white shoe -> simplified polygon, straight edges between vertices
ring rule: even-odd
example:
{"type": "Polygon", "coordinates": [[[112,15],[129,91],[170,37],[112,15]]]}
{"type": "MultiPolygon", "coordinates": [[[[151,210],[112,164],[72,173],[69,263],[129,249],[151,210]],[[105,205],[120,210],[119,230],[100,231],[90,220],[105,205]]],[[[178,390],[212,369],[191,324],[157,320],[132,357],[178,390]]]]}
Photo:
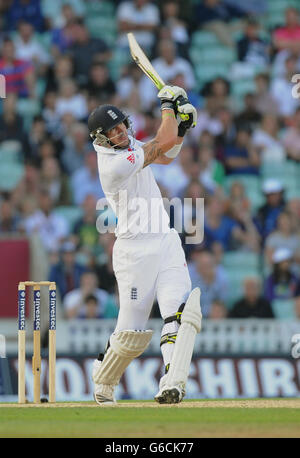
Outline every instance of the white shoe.
{"type": "Polygon", "coordinates": [[[116,401],[114,395],[114,391],[115,387],[114,385],[110,385],[98,384],[95,382],[95,375],[99,369],[99,365],[101,365],[101,361],[97,360],[95,360],[93,364],[92,377],[92,378],[94,382],[94,398],[98,405],[104,405],[116,404],[116,401]]]}
{"type": "Polygon", "coordinates": [[[165,374],[160,380],[158,393],[156,394],[154,398],[158,403],[163,404],[172,404],[181,402],[186,393],[185,390],[185,384],[183,383],[179,384],[175,386],[168,386],[167,383],[167,375],[169,374],[165,374]]]}

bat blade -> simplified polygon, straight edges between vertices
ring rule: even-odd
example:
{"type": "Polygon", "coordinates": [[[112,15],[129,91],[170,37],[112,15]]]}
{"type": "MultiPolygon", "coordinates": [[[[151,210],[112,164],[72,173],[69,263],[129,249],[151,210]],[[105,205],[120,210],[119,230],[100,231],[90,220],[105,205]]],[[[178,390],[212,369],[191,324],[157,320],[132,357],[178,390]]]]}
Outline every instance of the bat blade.
{"type": "Polygon", "coordinates": [[[136,63],[141,69],[152,81],[159,90],[165,86],[165,83],[153,67],[146,55],[137,42],[134,34],[130,32],[127,34],[131,55],[133,59],[136,63]]]}

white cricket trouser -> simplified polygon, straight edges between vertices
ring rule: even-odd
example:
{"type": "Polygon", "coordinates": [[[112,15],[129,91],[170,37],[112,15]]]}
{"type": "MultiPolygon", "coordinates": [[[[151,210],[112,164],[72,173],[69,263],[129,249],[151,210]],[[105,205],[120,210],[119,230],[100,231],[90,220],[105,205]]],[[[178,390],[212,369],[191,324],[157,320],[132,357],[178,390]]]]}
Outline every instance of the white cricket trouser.
{"type": "Polygon", "coordinates": [[[117,280],[119,291],[120,307],[116,331],[127,330],[141,330],[145,329],[155,298],[157,299],[161,315],[163,319],[175,314],[182,303],[186,301],[191,290],[191,282],[184,253],[178,233],[174,228],[170,232],[157,237],[141,239],[117,239],[113,248],[113,267],[117,280]]]}

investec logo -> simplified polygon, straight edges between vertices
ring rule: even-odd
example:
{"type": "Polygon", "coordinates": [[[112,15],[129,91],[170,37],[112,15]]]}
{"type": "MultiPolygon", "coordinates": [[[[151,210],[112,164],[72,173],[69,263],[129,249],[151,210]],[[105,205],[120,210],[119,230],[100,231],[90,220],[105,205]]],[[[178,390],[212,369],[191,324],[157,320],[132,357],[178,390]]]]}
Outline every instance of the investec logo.
{"type": "Polygon", "coordinates": [[[19,329],[21,330],[25,330],[25,302],[26,304],[25,292],[23,291],[20,292],[19,305],[19,329]]]}
{"type": "Polygon", "coordinates": [[[35,295],[35,313],[34,320],[35,330],[39,330],[40,328],[40,293],[38,290],[35,295]]]}
{"type": "Polygon", "coordinates": [[[52,291],[50,295],[50,307],[49,305],[50,311],[49,315],[50,325],[50,330],[55,330],[56,328],[56,295],[55,291],[52,291]]]}

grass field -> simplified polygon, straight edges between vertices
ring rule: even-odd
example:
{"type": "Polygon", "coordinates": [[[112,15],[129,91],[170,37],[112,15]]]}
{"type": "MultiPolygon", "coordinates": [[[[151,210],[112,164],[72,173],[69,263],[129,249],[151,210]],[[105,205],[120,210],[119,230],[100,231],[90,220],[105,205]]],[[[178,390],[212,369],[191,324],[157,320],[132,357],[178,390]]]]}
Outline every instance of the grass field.
{"type": "Polygon", "coordinates": [[[13,404],[0,404],[0,437],[77,437],[132,438],[162,438],[239,437],[300,437],[300,399],[280,399],[269,400],[220,400],[186,401],[176,406],[161,406],[152,402],[123,401],[114,407],[100,407],[93,403],[58,403],[54,405],[46,404],[35,406],[31,404],[20,406],[13,404]]]}

